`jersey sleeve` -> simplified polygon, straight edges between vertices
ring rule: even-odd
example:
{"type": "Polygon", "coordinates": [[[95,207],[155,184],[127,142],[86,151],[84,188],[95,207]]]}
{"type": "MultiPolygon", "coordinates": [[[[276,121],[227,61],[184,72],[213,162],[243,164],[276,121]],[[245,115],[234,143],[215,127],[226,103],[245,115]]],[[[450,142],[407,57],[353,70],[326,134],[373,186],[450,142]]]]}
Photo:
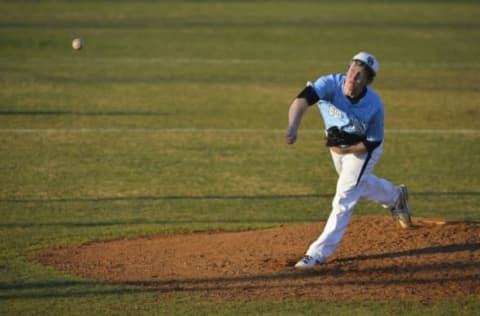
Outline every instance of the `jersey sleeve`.
{"type": "Polygon", "coordinates": [[[319,98],[319,99],[324,100],[331,100],[333,97],[335,92],[335,88],[337,84],[337,80],[335,79],[334,75],[326,75],[328,76],[323,76],[319,78],[314,82],[308,82],[307,85],[308,86],[312,87],[319,98]]]}

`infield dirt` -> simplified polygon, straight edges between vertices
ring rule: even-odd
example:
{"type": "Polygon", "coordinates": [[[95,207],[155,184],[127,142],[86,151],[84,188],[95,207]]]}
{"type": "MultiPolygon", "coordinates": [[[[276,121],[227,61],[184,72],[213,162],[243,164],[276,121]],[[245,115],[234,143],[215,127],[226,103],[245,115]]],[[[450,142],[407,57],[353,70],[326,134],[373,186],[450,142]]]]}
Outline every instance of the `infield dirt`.
{"type": "Polygon", "coordinates": [[[70,273],[104,282],[127,285],[134,290],[150,291],[163,294],[190,293],[225,300],[248,300],[257,299],[280,300],[291,299],[314,300],[405,300],[436,301],[480,294],[480,223],[452,222],[414,219],[415,228],[402,230],[388,217],[358,217],[354,216],[337,251],[327,264],[308,271],[298,271],[293,268],[294,263],[302,257],[307,247],[322,231],[324,223],[283,226],[270,229],[234,232],[206,232],[161,234],[149,237],[117,240],[59,247],[37,254],[34,260],[70,273]]]}

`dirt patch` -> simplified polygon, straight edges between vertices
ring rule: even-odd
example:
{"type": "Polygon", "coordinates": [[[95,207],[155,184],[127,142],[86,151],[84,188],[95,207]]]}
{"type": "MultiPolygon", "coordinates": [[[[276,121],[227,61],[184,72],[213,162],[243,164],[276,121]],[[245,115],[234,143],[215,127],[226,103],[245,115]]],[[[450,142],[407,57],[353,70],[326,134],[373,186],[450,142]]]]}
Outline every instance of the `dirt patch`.
{"type": "Polygon", "coordinates": [[[62,247],[47,251],[34,258],[39,262],[84,277],[169,294],[184,292],[225,299],[258,299],[351,300],[370,299],[374,300],[409,299],[424,301],[435,301],[480,294],[480,223],[414,221],[415,227],[407,230],[400,229],[388,217],[353,217],[344,237],[337,251],[327,264],[308,271],[298,271],[293,268],[294,263],[303,255],[309,243],[315,239],[323,229],[324,223],[287,226],[270,229],[239,232],[211,232],[172,234],[162,234],[145,238],[126,239],[62,247]]]}

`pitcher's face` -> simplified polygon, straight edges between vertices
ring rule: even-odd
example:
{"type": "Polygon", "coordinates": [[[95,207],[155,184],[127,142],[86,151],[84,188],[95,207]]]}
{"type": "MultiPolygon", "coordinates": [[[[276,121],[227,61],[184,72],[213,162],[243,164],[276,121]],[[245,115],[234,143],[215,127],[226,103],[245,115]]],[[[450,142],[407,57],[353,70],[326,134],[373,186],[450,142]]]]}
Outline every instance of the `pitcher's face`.
{"type": "Polygon", "coordinates": [[[368,76],[367,71],[361,63],[353,61],[350,65],[347,71],[343,91],[345,95],[351,98],[355,98],[359,96],[364,90],[369,83],[369,79],[368,76]]]}

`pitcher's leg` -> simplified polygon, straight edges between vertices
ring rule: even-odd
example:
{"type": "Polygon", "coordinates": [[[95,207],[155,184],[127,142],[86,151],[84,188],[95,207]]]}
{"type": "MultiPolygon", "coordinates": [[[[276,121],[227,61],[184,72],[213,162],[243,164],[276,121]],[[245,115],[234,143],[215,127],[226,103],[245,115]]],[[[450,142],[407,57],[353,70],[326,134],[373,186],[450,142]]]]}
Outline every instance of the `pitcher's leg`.
{"type": "Polygon", "coordinates": [[[314,267],[317,263],[325,263],[328,257],[334,253],[342,238],[346,228],[350,220],[355,206],[362,195],[362,190],[361,186],[357,185],[365,172],[372,172],[376,159],[371,160],[371,155],[367,153],[356,154],[338,155],[332,152],[332,157],[336,169],[339,174],[335,196],[332,203],[332,210],[322,233],[309,247],[306,254],[294,267],[301,269],[306,269],[314,267]]]}
{"type": "Polygon", "coordinates": [[[399,187],[396,186],[386,179],[380,178],[372,174],[366,174],[363,178],[359,185],[361,188],[362,194],[362,198],[382,204],[386,208],[392,208],[395,204],[398,199],[400,191],[399,187]]]}
{"type": "Polygon", "coordinates": [[[346,228],[351,218],[354,209],[349,209],[351,210],[343,211],[333,210],[330,214],[323,231],[319,237],[309,247],[306,254],[314,258],[320,262],[326,262],[327,258],[333,254],[338,246],[344,234],[346,228]]]}
{"type": "Polygon", "coordinates": [[[374,167],[379,160],[383,152],[383,146],[382,144],[370,153],[369,161],[366,165],[363,173],[359,181],[358,186],[360,187],[362,194],[362,198],[382,204],[387,207],[392,207],[398,198],[399,192],[399,188],[395,186],[389,181],[378,177],[373,174],[374,167]]]}
{"type": "MultiPolygon", "coordinates": [[[[362,198],[380,203],[385,208],[389,209],[394,219],[399,223],[402,228],[408,228],[412,226],[411,216],[411,212],[408,206],[408,191],[406,185],[395,186],[390,181],[378,177],[373,174],[373,165],[368,164],[365,170],[365,173],[358,184],[362,193],[362,198]]],[[[381,153],[381,150],[379,151],[375,150],[372,154],[372,160],[377,161],[381,153]]]]}
{"type": "Polygon", "coordinates": [[[306,254],[314,258],[318,261],[324,261],[334,253],[344,234],[346,228],[351,218],[354,208],[361,196],[361,191],[357,184],[358,178],[361,172],[363,164],[365,163],[366,155],[344,155],[342,169],[337,184],[335,197],[332,202],[332,210],[322,233],[317,240],[311,244],[306,254]]]}

